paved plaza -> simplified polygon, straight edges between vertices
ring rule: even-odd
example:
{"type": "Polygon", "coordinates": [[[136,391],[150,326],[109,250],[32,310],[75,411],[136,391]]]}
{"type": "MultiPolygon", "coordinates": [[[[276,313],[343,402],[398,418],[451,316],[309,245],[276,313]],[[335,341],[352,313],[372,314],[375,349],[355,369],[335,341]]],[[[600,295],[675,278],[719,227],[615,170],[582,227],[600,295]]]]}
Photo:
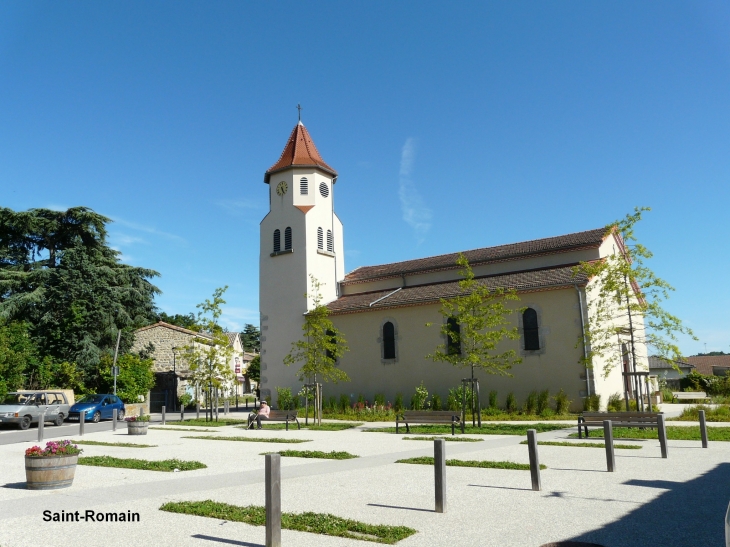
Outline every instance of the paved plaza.
{"type": "MultiPolygon", "coordinates": [[[[447,467],[447,513],[434,513],[434,474],[432,466],[396,464],[398,458],[433,455],[433,441],[403,441],[403,435],[363,432],[362,428],[393,425],[382,423],[339,432],[283,430],[247,431],[232,427],[215,428],[214,436],[285,437],[313,440],[299,445],[185,439],[195,432],[150,430],[146,437],[127,436],[125,429],[87,433],[85,440],[155,444],[157,448],[130,448],[83,445],[84,456],[109,455],[126,458],[199,460],[209,466],[205,469],[174,473],[78,466],[73,487],[54,491],[26,491],[23,451],[34,443],[0,444],[0,547],[64,544],[118,546],[144,545],[214,547],[227,545],[252,547],[264,545],[264,527],[159,511],[163,502],[208,499],[238,505],[264,505],[264,457],[260,453],[285,449],[330,451],[343,450],[361,456],[347,461],[282,458],[282,509],[287,512],[317,511],[376,524],[406,525],[419,532],[397,544],[403,546],[455,546],[538,547],[546,543],[565,540],[593,542],[608,547],[639,546],[687,546],[720,547],[724,545],[724,516],[730,495],[730,443],[712,441],[708,449],[693,441],[669,441],[669,459],[661,459],[658,440],[616,441],[643,445],[641,450],[617,450],[617,472],[608,474],[603,449],[539,446],[540,461],[549,468],[542,471],[542,492],[532,492],[529,471],[447,467]],[[43,522],[43,510],[135,511],[141,514],[141,523],[43,522]]],[[[528,464],[528,453],[523,436],[489,435],[480,443],[446,443],[448,459],[505,460],[528,464]]],[[[298,546],[373,545],[369,542],[282,530],[282,545],[298,546]]],[[[538,435],[539,440],[564,440],[576,427],[538,435]]]]}

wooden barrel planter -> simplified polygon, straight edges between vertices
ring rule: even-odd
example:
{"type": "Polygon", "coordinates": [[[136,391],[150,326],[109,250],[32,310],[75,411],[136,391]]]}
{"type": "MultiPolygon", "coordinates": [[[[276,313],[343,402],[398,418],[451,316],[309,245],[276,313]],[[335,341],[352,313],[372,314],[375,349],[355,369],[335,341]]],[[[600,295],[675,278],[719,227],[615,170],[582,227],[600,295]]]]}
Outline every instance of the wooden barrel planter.
{"type": "Polygon", "coordinates": [[[78,460],[78,455],[71,455],[69,456],[25,457],[26,481],[26,488],[34,490],[44,490],[65,488],[71,486],[73,481],[78,460]]]}
{"type": "Polygon", "coordinates": [[[149,422],[137,422],[131,421],[127,423],[127,430],[129,435],[147,435],[149,422]]]}

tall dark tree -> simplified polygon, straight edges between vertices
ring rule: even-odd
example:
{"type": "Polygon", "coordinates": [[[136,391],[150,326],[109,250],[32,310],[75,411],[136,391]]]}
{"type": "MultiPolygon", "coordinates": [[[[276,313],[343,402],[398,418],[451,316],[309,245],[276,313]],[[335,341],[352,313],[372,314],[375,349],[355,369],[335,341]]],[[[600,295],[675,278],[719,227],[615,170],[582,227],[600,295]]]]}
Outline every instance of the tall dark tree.
{"type": "Polygon", "coordinates": [[[118,330],[123,330],[121,350],[126,351],[132,344],[132,330],[153,320],[155,316],[153,297],[160,291],[148,279],[160,275],[152,270],[122,264],[119,260],[119,253],[108,246],[106,240],[106,224],[111,220],[84,207],[76,207],[63,212],[39,208],[19,213],[6,208],[0,209],[0,319],[27,322],[41,355],[58,360],[78,363],[87,377],[98,371],[101,355],[113,351],[118,330]]]}
{"type": "Polygon", "coordinates": [[[242,333],[241,334],[242,343],[246,352],[260,352],[260,332],[259,328],[252,324],[246,324],[242,333]]]}
{"type": "Polygon", "coordinates": [[[200,332],[202,328],[198,323],[194,313],[170,315],[164,312],[158,312],[156,320],[181,327],[198,332],[200,332]]]}

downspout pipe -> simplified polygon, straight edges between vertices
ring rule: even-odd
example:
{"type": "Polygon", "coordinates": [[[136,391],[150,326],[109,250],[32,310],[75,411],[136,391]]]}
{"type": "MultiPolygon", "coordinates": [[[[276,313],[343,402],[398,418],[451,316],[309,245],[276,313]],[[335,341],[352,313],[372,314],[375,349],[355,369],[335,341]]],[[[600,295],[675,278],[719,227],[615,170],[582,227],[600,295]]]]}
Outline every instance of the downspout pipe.
{"type": "Polygon", "coordinates": [[[581,291],[577,284],[574,286],[576,290],[578,296],[579,302],[580,318],[581,324],[581,331],[583,346],[583,354],[584,360],[586,364],[586,380],[587,396],[591,395],[589,375],[589,366],[587,362],[587,343],[585,333],[585,323],[583,307],[583,300],[581,291]]]}

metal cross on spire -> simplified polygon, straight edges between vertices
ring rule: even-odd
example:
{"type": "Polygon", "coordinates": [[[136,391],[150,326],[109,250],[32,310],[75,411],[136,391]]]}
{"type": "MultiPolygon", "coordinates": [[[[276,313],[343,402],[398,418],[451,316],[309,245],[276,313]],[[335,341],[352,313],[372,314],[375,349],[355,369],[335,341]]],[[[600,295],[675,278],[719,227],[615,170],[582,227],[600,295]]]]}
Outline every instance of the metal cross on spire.
{"type": "Polygon", "coordinates": [[[297,104],[297,106],[299,122],[301,122],[301,112],[302,108],[300,104],[297,104]]]}

